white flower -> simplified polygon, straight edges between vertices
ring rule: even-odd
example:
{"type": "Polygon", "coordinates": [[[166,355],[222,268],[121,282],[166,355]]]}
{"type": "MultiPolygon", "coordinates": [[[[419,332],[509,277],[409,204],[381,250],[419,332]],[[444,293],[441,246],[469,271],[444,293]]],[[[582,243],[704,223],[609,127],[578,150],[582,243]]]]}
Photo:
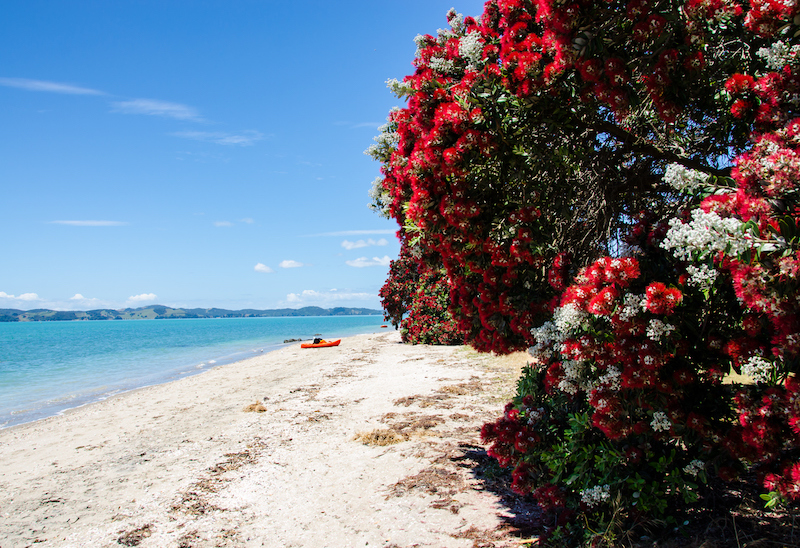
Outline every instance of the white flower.
{"type": "Polygon", "coordinates": [[[529,354],[544,361],[548,359],[554,344],[559,344],[565,340],[565,334],[559,330],[554,322],[548,321],[541,326],[530,331],[537,343],[528,350],[529,354]]]}
{"type": "Polygon", "coordinates": [[[429,63],[429,67],[433,70],[443,74],[450,73],[454,71],[455,66],[453,61],[451,60],[440,57],[432,57],[429,63]]]}
{"type": "Polygon", "coordinates": [[[653,414],[653,418],[650,424],[654,431],[669,431],[672,425],[672,423],[667,415],[664,412],[658,411],[653,414]]]}
{"type": "Polygon", "coordinates": [[[617,365],[612,365],[607,368],[606,373],[599,378],[599,383],[606,385],[613,390],[619,390],[621,386],[621,370],[617,365]]]}
{"type": "Polygon", "coordinates": [[[412,95],[414,91],[413,86],[405,82],[392,78],[386,81],[387,87],[391,90],[393,94],[399,98],[412,95]]]}
{"type": "Polygon", "coordinates": [[[571,303],[563,307],[556,309],[554,313],[553,319],[558,330],[567,334],[576,332],[588,317],[588,313],[580,309],[575,304],[571,303]]]}
{"type": "Polygon", "coordinates": [[[696,209],[691,211],[692,219],[689,223],[684,223],[678,218],[669,220],[670,228],[660,247],[671,251],[676,258],[684,260],[692,259],[693,252],[698,252],[700,256],[718,251],[726,251],[735,256],[740,254],[749,248],[749,243],[742,228],[743,224],[740,220],[732,218],[723,218],[714,212],[707,213],[700,209],[696,209]]]}
{"type": "Polygon", "coordinates": [[[642,295],[626,294],[623,299],[623,307],[619,314],[619,318],[623,321],[627,321],[638,315],[645,309],[646,303],[646,298],[642,295]]]}
{"type": "Polygon", "coordinates": [[[666,169],[663,180],[672,187],[677,190],[685,192],[690,192],[702,186],[708,180],[709,175],[698,171],[689,169],[679,164],[669,164],[666,169]]]}
{"type": "Polygon", "coordinates": [[[664,336],[668,335],[675,330],[675,326],[666,323],[658,319],[652,319],[649,323],[646,332],[647,336],[658,343],[664,336]]]}
{"type": "Polygon", "coordinates": [[[595,506],[601,502],[606,501],[610,499],[610,486],[607,484],[600,486],[596,486],[586,489],[580,491],[581,497],[581,501],[590,507],[595,506]]]}
{"type": "Polygon", "coordinates": [[[718,275],[718,271],[715,269],[705,264],[696,265],[690,265],[686,268],[689,275],[688,285],[692,286],[696,286],[702,289],[709,289],[714,283],[718,275]]]}
{"type": "Polygon", "coordinates": [[[577,393],[578,389],[578,385],[571,381],[564,379],[559,382],[558,389],[566,393],[573,395],[577,393]]]}
{"type": "Polygon", "coordinates": [[[750,358],[742,365],[741,370],[743,375],[751,377],[757,382],[769,382],[775,365],[760,356],[754,356],[750,358]]]}
{"type": "Polygon", "coordinates": [[[787,64],[797,63],[798,59],[798,52],[800,52],[800,45],[791,46],[781,41],[777,41],[769,47],[762,47],[755,53],[760,57],[765,60],[768,69],[775,70],[781,70],[787,64]]]}
{"type": "Polygon", "coordinates": [[[473,31],[461,38],[459,46],[459,53],[467,62],[469,67],[474,68],[479,67],[482,61],[484,43],[480,32],[476,31],[473,31]]]}
{"type": "Polygon", "coordinates": [[[699,472],[703,471],[705,468],[705,464],[701,461],[696,459],[692,461],[687,465],[683,469],[683,471],[688,474],[695,477],[697,476],[699,472]]]}

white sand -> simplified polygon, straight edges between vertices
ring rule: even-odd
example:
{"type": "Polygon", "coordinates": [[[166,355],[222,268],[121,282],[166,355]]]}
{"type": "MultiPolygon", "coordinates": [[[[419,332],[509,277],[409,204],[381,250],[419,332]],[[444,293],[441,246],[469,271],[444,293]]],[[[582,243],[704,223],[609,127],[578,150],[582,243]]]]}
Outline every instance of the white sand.
{"type": "Polygon", "coordinates": [[[167,384],[137,390],[51,418],[0,431],[0,548],[31,546],[109,546],[174,547],[249,546],[290,547],[410,546],[471,547],[478,537],[492,542],[485,546],[511,546],[519,542],[502,523],[508,513],[497,494],[483,488],[475,473],[479,425],[498,416],[513,387],[520,361],[483,356],[463,347],[402,346],[396,331],[345,338],[339,347],[303,350],[297,345],[167,384]],[[354,439],[355,434],[391,428],[406,441],[386,446],[368,445],[354,439]],[[244,412],[245,406],[261,401],[267,412],[244,412]]]}

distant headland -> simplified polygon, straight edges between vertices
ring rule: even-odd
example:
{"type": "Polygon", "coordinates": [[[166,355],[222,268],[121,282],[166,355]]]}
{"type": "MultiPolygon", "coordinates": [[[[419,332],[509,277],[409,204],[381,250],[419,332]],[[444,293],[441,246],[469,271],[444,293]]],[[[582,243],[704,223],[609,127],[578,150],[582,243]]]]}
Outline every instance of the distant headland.
{"type": "Polygon", "coordinates": [[[263,310],[247,309],[235,311],[217,308],[198,308],[190,309],[174,308],[158,305],[153,305],[148,307],[120,309],[122,310],[103,309],[84,311],[58,311],[43,309],[38,309],[25,311],[13,309],[0,309],[0,322],[68,321],[83,320],[117,320],[162,319],[217,318],[272,317],[312,316],[347,316],[382,315],[383,311],[374,309],[338,307],[327,309],[316,307],[307,307],[296,309],[291,308],[263,310]]]}

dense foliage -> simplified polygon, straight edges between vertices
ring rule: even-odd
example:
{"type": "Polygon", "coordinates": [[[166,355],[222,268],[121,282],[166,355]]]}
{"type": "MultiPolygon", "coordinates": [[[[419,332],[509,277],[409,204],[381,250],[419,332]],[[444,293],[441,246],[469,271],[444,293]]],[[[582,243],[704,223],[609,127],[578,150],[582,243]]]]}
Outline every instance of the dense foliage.
{"type": "Polygon", "coordinates": [[[770,504],[800,498],[800,389],[798,385],[800,234],[798,222],[800,63],[795,35],[800,33],[800,9],[793,1],[677,0],[489,0],[479,20],[449,13],[450,29],[417,39],[416,73],[390,85],[409,104],[392,112],[372,154],[384,164],[374,191],[376,206],[398,220],[407,246],[444,267],[450,287],[450,312],[468,342],[480,350],[502,352],[530,348],[534,357],[503,417],[482,432],[501,464],[514,468],[514,488],[532,495],[555,516],[560,542],[610,541],[615,531],[645,519],[671,520],[698,498],[709,475],[728,480],[747,467],[756,467],[770,504]],[[751,379],[743,384],[721,382],[732,371],[751,379]]]}
{"type": "Polygon", "coordinates": [[[385,316],[396,328],[400,328],[403,341],[414,344],[439,344],[444,345],[463,344],[464,340],[448,310],[450,293],[444,270],[433,260],[433,264],[413,254],[408,245],[403,244],[398,259],[391,261],[388,279],[380,291],[385,316]]]}

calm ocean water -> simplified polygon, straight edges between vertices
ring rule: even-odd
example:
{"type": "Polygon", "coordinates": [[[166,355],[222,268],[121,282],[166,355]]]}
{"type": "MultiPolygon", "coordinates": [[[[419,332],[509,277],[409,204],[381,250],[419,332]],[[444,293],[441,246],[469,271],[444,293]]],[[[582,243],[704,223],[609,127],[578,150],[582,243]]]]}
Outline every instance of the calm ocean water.
{"type": "Polygon", "coordinates": [[[166,382],[201,372],[215,366],[243,359],[281,347],[286,339],[308,339],[319,333],[326,339],[381,331],[382,316],[341,316],[337,317],[302,317],[91,321],[0,323],[0,428],[35,420],[130,389],[166,382]]]}

